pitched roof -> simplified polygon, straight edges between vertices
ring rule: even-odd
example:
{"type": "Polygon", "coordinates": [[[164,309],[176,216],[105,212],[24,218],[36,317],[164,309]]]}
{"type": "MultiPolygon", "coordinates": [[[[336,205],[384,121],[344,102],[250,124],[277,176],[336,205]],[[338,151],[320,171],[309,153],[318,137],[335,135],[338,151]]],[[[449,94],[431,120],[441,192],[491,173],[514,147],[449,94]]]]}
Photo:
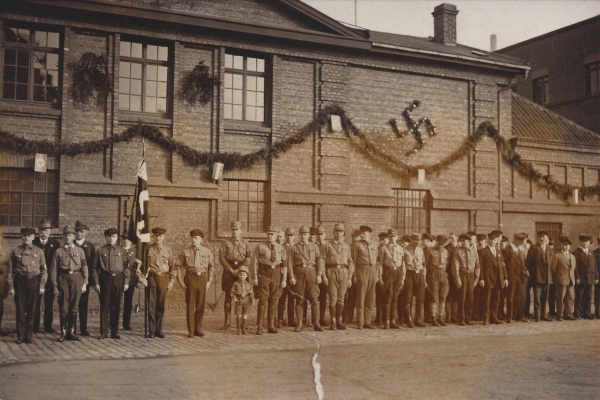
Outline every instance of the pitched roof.
{"type": "Polygon", "coordinates": [[[512,133],[514,137],[519,138],[531,139],[548,142],[556,142],[600,146],[600,135],[552,111],[513,92],[511,109],[512,111],[512,133]]]}

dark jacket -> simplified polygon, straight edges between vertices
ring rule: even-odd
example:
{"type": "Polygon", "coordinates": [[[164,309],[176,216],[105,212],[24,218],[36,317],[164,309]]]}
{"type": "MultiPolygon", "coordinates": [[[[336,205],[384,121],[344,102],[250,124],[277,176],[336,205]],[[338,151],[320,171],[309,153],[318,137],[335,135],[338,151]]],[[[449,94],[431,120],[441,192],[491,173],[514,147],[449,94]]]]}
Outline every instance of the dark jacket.
{"type": "Polygon", "coordinates": [[[540,244],[538,243],[529,249],[525,263],[530,274],[530,283],[551,284],[553,283],[551,269],[550,271],[550,266],[554,252],[547,245],[545,255],[540,244]]]}
{"type": "Polygon", "coordinates": [[[496,257],[492,252],[489,246],[488,246],[481,250],[481,273],[480,280],[484,280],[485,284],[488,288],[494,288],[498,281],[500,282],[500,287],[502,287],[508,275],[502,254],[502,251],[496,249],[496,257]]]}
{"type": "Polygon", "coordinates": [[[597,247],[593,252],[595,256],[596,260],[597,276],[600,277],[600,247],[597,247]]]}
{"type": "Polygon", "coordinates": [[[598,278],[598,273],[596,265],[596,258],[594,252],[588,251],[587,257],[582,248],[578,247],[577,249],[572,252],[575,257],[581,285],[582,284],[593,285],[598,278]]]}
{"type": "Polygon", "coordinates": [[[526,281],[525,277],[527,276],[528,272],[522,254],[519,252],[513,249],[512,245],[508,245],[503,252],[503,256],[506,267],[507,274],[509,283],[509,286],[513,286],[517,284],[524,284],[526,281]]]}
{"type": "Polygon", "coordinates": [[[89,281],[88,286],[95,286],[95,283],[92,278],[92,268],[95,262],[96,252],[94,244],[85,239],[81,246],[77,245],[76,241],[73,242],[74,244],[82,249],[84,253],[89,272],[89,278],[88,276],[89,281]]]}
{"type": "Polygon", "coordinates": [[[51,266],[53,259],[54,253],[57,249],[61,247],[61,243],[55,239],[49,238],[43,246],[39,237],[35,237],[32,244],[43,250],[45,256],[46,264],[48,268],[51,266]]]}

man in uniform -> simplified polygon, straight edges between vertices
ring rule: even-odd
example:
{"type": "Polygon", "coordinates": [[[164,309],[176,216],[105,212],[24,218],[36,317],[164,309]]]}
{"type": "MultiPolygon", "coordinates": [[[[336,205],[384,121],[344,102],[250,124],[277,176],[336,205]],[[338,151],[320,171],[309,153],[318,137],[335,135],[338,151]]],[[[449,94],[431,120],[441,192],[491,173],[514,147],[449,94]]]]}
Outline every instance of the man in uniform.
{"type": "MultiPolygon", "coordinates": [[[[286,307],[286,301],[287,303],[287,317],[288,315],[287,326],[294,327],[297,325],[294,321],[294,296],[289,285],[289,277],[288,275],[286,285],[283,289],[282,294],[278,302],[278,317],[277,328],[281,328],[287,323],[283,318],[286,307]]],[[[287,228],[285,232],[285,242],[282,244],[286,252],[286,257],[294,243],[295,231],[293,228],[287,228]]],[[[286,270],[286,276],[287,274],[287,261],[283,266],[286,270]]]]}
{"type": "Polygon", "coordinates": [[[344,242],[344,225],[339,223],[334,225],[334,240],[326,244],[322,252],[323,259],[325,260],[325,273],[328,281],[329,307],[331,320],[330,325],[330,330],[344,330],[347,328],[342,321],[344,309],[344,301],[347,290],[352,284],[351,277],[354,273],[354,264],[351,255],[350,246],[344,242]]]}
{"type": "Polygon", "coordinates": [[[544,231],[538,231],[538,243],[530,248],[527,254],[526,263],[527,268],[530,274],[530,281],[534,289],[534,316],[536,322],[545,321],[552,321],[546,315],[546,308],[548,296],[548,290],[549,286],[552,282],[552,275],[550,269],[553,253],[548,247],[549,239],[549,234],[544,231]]]}
{"type": "Polygon", "coordinates": [[[508,280],[508,286],[506,299],[507,301],[507,323],[511,323],[513,320],[518,321],[527,322],[528,320],[523,314],[524,287],[528,279],[529,273],[525,264],[524,248],[523,248],[527,235],[523,233],[514,234],[513,242],[507,246],[503,253],[504,262],[505,262],[508,280]]]}
{"type": "MultiPolygon", "coordinates": [[[[319,285],[319,322],[321,326],[326,326],[325,316],[327,308],[328,281],[327,273],[324,273],[322,277],[322,281],[319,285]]],[[[317,237],[316,244],[318,247],[321,255],[324,257],[325,252],[327,244],[325,240],[326,236],[326,232],[323,226],[319,225],[317,228],[317,237]]]]}
{"type": "Polygon", "coordinates": [[[67,340],[79,341],[80,339],[75,333],[75,326],[77,319],[78,304],[80,300],[81,294],[87,291],[88,278],[89,276],[88,267],[84,251],[73,243],[75,238],[75,230],[69,226],[65,226],[63,230],[63,235],[64,245],[55,251],[49,272],[50,280],[54,290],[54,294],[58,299],[60,318],[60,336],[58,340],[60,342],[67,340]]]}
{"type": "Polygon", "coordinates": [[[575,285],[579,283],[579,276],[576,264],[576,260],[574,255],[570,253],[571,242],[568,237],[560,237],[559,241],[562,249],[556,253],[552,261],[551,269],[556,290],[556,299],[557,321],[566,320],[576,320],[573,316],[575,295],[574,290],[575,285]]]}
{"type": "MultiPolygon", "coordinates": [[[[382,312],[385,305],[384,296],[382,290],[382,285],[375,285],[375,302],[376,314],[374,324],[376,326],[382,326],[384,321],[383,312],[382,312]]],[[[382,232],[378,236],[379,238],[378,255],[383,246],[388,246],[389,242],[387,232],[382,232]]],[[[377,279],[379,281],[379,275],[377,279]]]]}
{"type": "Polygon", "coordinates": [[[458,237],[455,232],[451,232],[448,237],[450,242],[444,247],[448,252],[449,261],[447,267],[448,284],[449,288],[446,306],[446,323],[457,323],[457,310],[459,291],[456,287],[453,277],[452,270],[452,262],[455,251],[458,245],[458,237]]]}
{"type": "MultiPolygon", "coordinates": [[[[78,220],[75,222],[75,237],[74,244],[83,250],[88,270],[88,287],[90,288],[96,285],[92,280],[91,275],[91,269],[94,264],[96,251],[94,245],[86,239],[89,228],[85,224],[78,220]]],[[[87,290],[81,294],[78,307],[79,311],[80,331],[81,335],[86,336],[91,335],[87,329],[88,311],[89,296],[90,290],[87,290]]]]}
{"type": "Polygon", "coordinates": [[[499,249],[499,244],[501,237],[496,233],[492,232],[488,236],[491,244],[480,251],[480,260],[481,266],[480,281],[480,286],[483,290],[483,313],[482,322],[485,326],[489,321],[493,324],[502,324],[503,322],[499,320],[498,315],[499,300],[502,289],[508,286],[507,271],[501,251],[499,249]]]}
{"type": "Polygon", "coordinates": [[[257,335],[262,335],[263,331],[262,325],[264,318],[265,308],[267,308],[268,332],[274,334],[279,332],[275,325],[277,313],[277,304],[287,281],[287,268],[282,268],[282,264],[287,261],[287,253],[284,247],[277,243],[276,240],[278,229],[270,225],[267,234],[267,241],[256,245],[252,255],[251,262],[250,274],[253,284],[256,288],[256,295],[259,300],[257,308],[257,335]]]}
{"type": "Polygon", "coordinates": [[[471,319],[471,315],[473,307],[473,290],[478,281],[480,270],[478,255],[476,249],[471,246],[472,238],[468,234],[464,234],[459,237],[459,246],[454,253],[453,260],[453,271],[455,286],[460,290],[459,294],[458,311],[458,324],[461,326],[472,325],[471,319]]]}
{"type": "MultiPolygon", "coordinates": [[[[47,287],[45,289],[43,296],[39,296],[38,300],[39,302],[36,311],[33,328],[33,332],[35,333],[39,332],[40,321],[41,317],[41,305],[43,299],[44,307],[43,326],[46,333],[53,333],[57,332],[52,328],[53,318],[54,291],[49,280],[46,283],[47,287]]],[[[51,264],[54,253],[60,246],[60,242],[50,237],[53,227],[50,219],[42,219],[38,227],[39,236],[33,240],[33,244],[43,250],[45,257],[47,269],[51,264]]]]}
{"type": "MultiPolygon", "coordinates": [[[[346,294],[346,298],[344,302],[344,324],[347,325],[352,323],[354,316],[356,304],[357,294],[357,286],[356,267],[354,273],[350,276],[351,284],[348,288],[346,294]]],[[[352,244],[351,249],[353,245],[361,240],[361,230],[354,230],[352,236],[352,244]]]]}
{"type": "Polygon", "coordinates": [[[301,241],[292,246],[288,255],[288,274],[290,277],[290,282],[296,295],[296,315],[298,319],[298,324],[294,332],[301,332],[303,328],[303,322],[300,318],[303,310],[303,305],[307,299],[311,304],[311,311],[314,331],[321,331],[324,329],[320,325],[318,319],[319,308],[318,299],[318,284],[321,283],[324,267],[324,262],[317,246],[313,243],[309,242],[310,229],[305,226],[301,226],[299,232],[301,241]]]}
{"type": "MultiPolygon", "coordinates": [[[[155,240],[148,250],[148,270],[147,275],[149,288],[148,313],[148,322],[149,338],[157,337],[164,338],[162,327],[166,299],[171,273],[175,268],[175,263],[174,256],[169,246],[164,243],[166,230],[161,227],[156,227],[151,230],[155,240]]],[[[126,266],[130,269],[128,260],[126,266]]]]}
{"type": "Polygon", "coordinates": [[[447,269],[450,262],[449,254],[447,250],[443,247],[447,240],[447,237],[439,234],[436,238],[436,242],[435,246],[426,249],[424,255],[427,274],[426,278],[427,282],[427,291],[430,295],[431,303],[428,304],[430,311],[432,326],[446,326],[445,317],[445,311],[446,299],[449,288],[447,273],[447,269]]]}
{"type": "Polygon", "coordinates": [[[574,316],[577,318],[594,319],[591,313],[591,304],[593,301],[593,295],[594,285],[598,283],[599,278],[596,263],[596,257],[589,249],[591,241],[591,237],[587,235],[579,235],[580,246],[573,252],[576,259],[577,267],[579,275],[580,283],[575,286],[575,309],[574,316]]]}
{"type": "MultiPolygon", "coordinates": [[[[595,319],[600,319],[600,283],[595,285],[594,291],[595,295],[594,297],[595,315],[595,319]]],[[[597,239],[597,247],[593,252],[596,259],[597,276],[600,277],[600,236],[597,239]]]]}
{"type": "Polygon", "coordinates": [[[122,294],[128,289],[128,284],[130,276],[130,270],[128,267],[125,249],[117,244],[119,233],[117,229],[113,228],[108,228],[104,233],[106,244],[97,250],[95,263],[93,269],[93,280],[96,285],[95,289],[100,295],[100,332],[99,340],[107,338],[109,326],[111,330],[111,338],[116,339],[122,339],[118,333],[119,327],[119,318],[122,294]],[[110,326],[109,323],[109,313],[110,315],[110,326]]]}
{"type": "MultiPolygon", "coordinates": [[[[182,252],[178,257],[176,261],[177,268],[183,268],[185,271],[185,276],[182,281],[179,277],[179,282],[186,291],[185,297],[187,309],[186,315],[187,319],[188,334],[188,338],[194,338],[194,336],[203,337],[202,325],[205,308],[206,293],[213,278],[214,262],[214,256],[212,251],[207,248],[202,246],[204,235],[200,229],[194,229],[189,233],[193,244],[182,252]]],[[[174,282],[178,274],[176,270],[172,270],[168,290],[171,290],[174,282]]]]}
{"type": "Polygon", "coordinates": [[[422,248],[419,244],[420,238],[419,234],[411,234],[410,237],[403,238],[404,241],[411,240],[404,248],[404,260],[406,268],[406,276],[404,285],[401,294],[404,307],[403,311],[407,326],[410,328],[419,327],[424,327],[423,318],[423,310],[426,286],[426,273],[424,255],[422,248]],[[416,302],[415,319],[413,323],[412,314],[412,299],[414,295],[416,302]]]}
{"type": "Polygon", "coordinates": [[[369,329],[376,329],[371,323],[371,315],[372,309],[375,303],[375,287],[379,279],[379,273],[377,261],[378,255],[378,248],[377,243],[371,241],[370,235],[373,230],[368,226],[364,225],[360,227],[362,240],[353,244],[351,248],[351,254],[355,264],[355,268],[357,292],[356,311],[357,309],[357,327],[360,331],[364,328],[369,329]]]}
{"type": "Polygon", "coordinates": [[[384,329],[397,329],[401,327],[395,322],[398,320],[397,313],[397,301],[403,285],[406,273],[404,261],[404,251],[403,247],[396,243],[397,239],[397,233],[395,229],[389,229],[387,233],[389,244],[379,247],[378,260],[378,264],[380,268],[380,273],[381,291],[383,304],[382,307],[382,317],[384,329]]]}
{"type": "Polygon", "coordinates": [[[242,225],[240,221],[234,221],[230,223],[231,237],[222,241],[219,252],[219,260],[223,268],[222,277],[222,289],[225,293],[224,306],[225,321],[221,329],[226,330],[230,328],[232,302],[231,291],[233,284],[237,278],[237,270],[243,265],[249,268],[250,260],[252,256],[252,249],[250,243],[241,237],[242,231],[242,225]]]}
{"type": "Polygon", "coordinates": [[[127,234],[123,234],[121,237],[121,243],[126,252],[127,265],[130,270],[129,288],[124,293],[123,318],[123,330],[133,330],[130,323],[133,309],[133,299],[136,287],[139,281],[138,263],[136,260],[136,248],[129,239],[127,234]]]}
{"type": "Polygon", "coordinates": [[[39,303],[39,296],[44,294],[48,275],[45,256],[43,251],[32,243],[35,235],[35,230],[32,228],[21,228],[21,234],[22,244],[11,251],[9,258],[8,267],[6,273],[6,278],[8,286],[8,293],[14,297],[16,312],[16,316],[17,344],[26,343],[34,343],[32,337],[35,314],[36,309],[39,303]]]}

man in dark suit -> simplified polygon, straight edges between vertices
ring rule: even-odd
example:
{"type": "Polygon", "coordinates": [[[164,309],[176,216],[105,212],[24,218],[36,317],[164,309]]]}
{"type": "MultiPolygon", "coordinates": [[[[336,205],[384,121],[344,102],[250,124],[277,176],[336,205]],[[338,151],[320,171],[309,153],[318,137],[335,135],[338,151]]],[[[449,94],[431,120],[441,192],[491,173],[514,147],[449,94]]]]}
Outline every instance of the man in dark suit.
{"type": "Polygon", "coordinates": [[[575,293],[574,292],[574,286],[579,283],[579,275],[576,266],[576,260],[574,255],[570,253],[571,242],[568,237],[562,237],[559,239],[561,250],[554,255],[551,266],[555,288],[556,296],[557,321],[566,320],[576,320],[573,316],[574,302],[575,293]]]}
{"type": "Polygon", "coordinates": [[[498,318],[498,308],[500,296],[502,289],[508,286],[507,272],[501,251],[499,249],[499,244],[501,236],[493,232],[488,235],[491,244],[481,250],[481,266],[480,285],[482,285],[484,299],[483,324],[485,325],[489,322],[496,324],[503,324],[498,318]]]}
{"type": "MultiPolygon", "coordinates": [[[[88,287],[94,287],[95,283],[92,279],[91,269],[95,261],[95,255],[96,253],[94,244],[90,242],[86,239],[87,233],[90,229],[85,224],[78,220],[77,220],[74,227],[75,233],[75,237],[74,244],[82,249],[85,255],[86,263],[90,271],[88,275],[88,287]]],[[[90,334],[87,329],[89,294],[91,290],[87,290],[81,294],[78,307],[80,327],[80,334],[84,336],[89,336],[90,334]]]]}
{"type": "Polygon", "coordinates": [[[598,283],[598,273],[596,263],[596,257],[589,249],[591,241],[591,237],[587,235],[579,235],[580,245],[573,253],[575,257],[579,275],[580,283],[575,286],[575,307],[574,316],[578,318],[594,319],[591,313],[591,307],[594,285],[598,283]]]}
{"type": "MultiPolygon", "coordinates": [[[[594,299],[595,313],[595,318],[600,320],[600,283],[595,285],[594,293],[595,293],[594,299]]],[[[600,280],[600,237],[597,237],[597,243],[598,243],[596,248],[593,252],[595,256],[596,260],[597,275],[600,280]]]]}
{"type": "MultiPolygon", "coordinates": [[[[53,318],[53,308],[55,296],[52,284],[48,278],[43,295],[39,295],[39,302],[36,308],[36,313],[34,318],[33,331],[35,333],[39,332],[41,313],[41,304],[43,298],[44,306],[44,315],[43,322],[44,332],[53,333],[57,332],[52,328],[53,318]]],[[[43,250],[45,257],[47,266],[51,265],[53,259],[54,253],[61,245],[59,241],[49,237],[54,228],[50,219],[42,219],[38,227],[40,235],[33,240],[33,244],[43,250]]]]}
{"type": "Polygon", "coordinates": [[[503,252],[503,256],[506,268],[508,279],[507,302],[507,323],[511,323],[513,319],[516,321],[528,322],[527,318],[523,314],[523,309],[524,287],[528,279],[529,273],[525,265],[524,250],[523,248],[527,235],[523,233],[519,233],[514,235],[513,243],[509,244],[503,252]]]}
{"type": "Polygon", "coordinates": [[[526,263],[527,268],[530,274],[530,281],[532,282],[534,291],[534,316],[536,322],[543,321],[551,321],[546,314],[546,308],[548,296],[549,285],[553,283],[552,276],[550,269],[550,264],[554,253],[548,248],[549,240],[549,234],[545,231],[538,231],[538,243],[530,248],[527,254],[526,263]]]}

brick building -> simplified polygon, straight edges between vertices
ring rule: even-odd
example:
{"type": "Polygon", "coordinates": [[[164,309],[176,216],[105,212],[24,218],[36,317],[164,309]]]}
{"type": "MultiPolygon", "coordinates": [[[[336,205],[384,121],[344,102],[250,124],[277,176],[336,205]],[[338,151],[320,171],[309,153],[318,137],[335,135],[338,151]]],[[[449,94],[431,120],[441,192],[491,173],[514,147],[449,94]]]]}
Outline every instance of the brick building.
{"type": "Polygon", "coordinates": [[[600,15],[583,21],[510,46],[497,51],[497,53],[514,57],[527,61],[531,67],[531,72],[527,79],[516,85],[514,89],[517,93],[562,115],[595,132],[600,132],[600,62],[600,15]]]}
{"type": "MultiPolygon", "coordinates": [[[[1,2],[0,21],[2,28],[2,98],[0,102],[0,129],[25,138],[82,142],[110,137],[139,122],[160,129],[164,134],[201,151],[249,153],[272,145],[310,123],[324,106],[338,103],[376,146],[412,165],[434,164],[458,149],[482,122],[489,121],[530,161],[572,185],[596,185],[600,168],[600,145],[593,133],[549,113],[557,134],[551,137],[534,119],[547,112],[512,94],[509,86],[530,69],[523,61],[501,54],[477,50],[456,43],[456,7],[446,4],[434,8],[435,36],[423,38],[350,28],[296,0],[85,0],[1,2]],[[77,62],[85,51],[107,56],[114,87],[105,106],[82,104],[73,100],[71,62],[77,62]],[[402,113],[415,99],[421,102],[412,115],[416,118],[428,116],[438,131],[418,153],[410,153],[416,142],[412,134],[398,139],[387,122],[393,117],[402,122],[402,113]],[[221,81],[209,102],[190,105],[180,95],[183,78],[201,60],[221,81]]],[[[177,249],[187,242],[189,229],[199,226],[213,242],[228,235],[228,221],[241,219],[246,238],[261,239],[266,226],[294,227],[323,224],[330,233],[335,222],[344,222],[348,233],[366,223],[379,232],[392,226],[403,232],[461,232],[471,229],[484,233],[499,227],[509,234],[522,230],[531,234],[541,227],[573,236],[583,231],[598,233],[599,199],[579,199],[578,205],[560,198],[523,177],[501,159],[496,143],[487,136],[474,150],[438,173],[420,179],[403,176],[360,152],[345,133],[324,129],[277,159],[245,170],[227,171],[218,183],[211,179],[212,165],[193,167],[180,156],[146,140],[152,225],[166,227],[170,241],[177,249]]],[[[20,226],[33,225],[42,217],[50,218],[60,227],[80,219],[92,228],[88,239],[99,243],[107,226],[127,226],[137,165],[142,155],[142,140],[138,138],[92,155],[48,156],[48,173],[33,173],[33,156],[2,151],[0,159],[0,225],[4,226],[4,238],[15,244],[20,226]]]]}

